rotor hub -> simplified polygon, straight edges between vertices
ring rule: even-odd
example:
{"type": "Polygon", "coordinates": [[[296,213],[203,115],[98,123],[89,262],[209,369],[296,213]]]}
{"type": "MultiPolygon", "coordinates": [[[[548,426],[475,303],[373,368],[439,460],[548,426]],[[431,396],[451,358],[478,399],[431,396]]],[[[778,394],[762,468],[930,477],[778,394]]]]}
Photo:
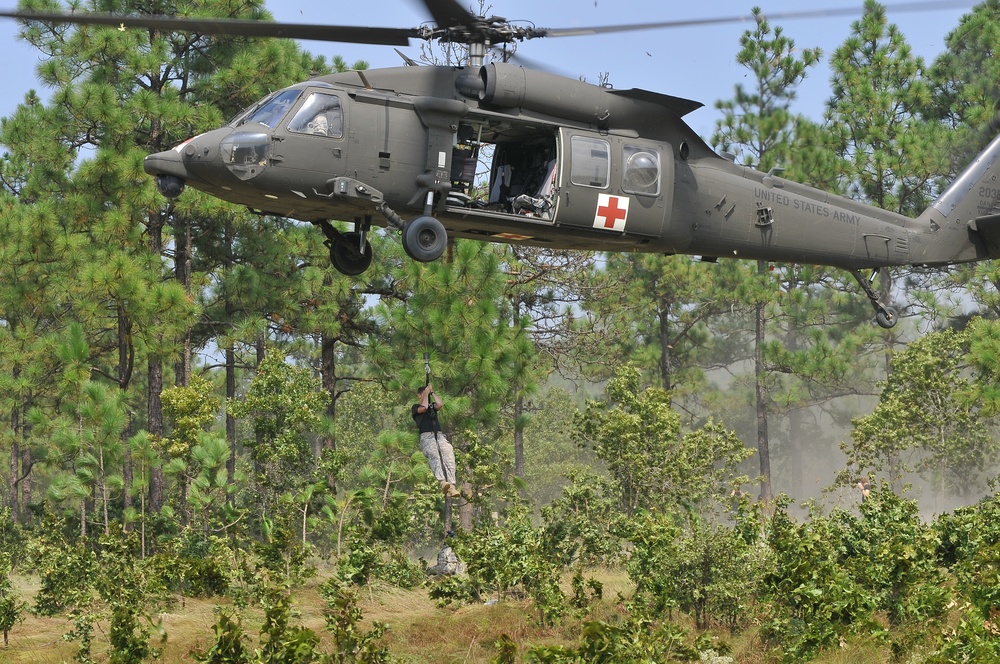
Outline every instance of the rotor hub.
{"type": "Polygon", "coordinates": [[[418,37],[426,41],[436,41],[448,43],[463,44],[469,48],[469,67],[476,68],[482,66],[487,50],[493,46],[510,44],[545,35],[545,31],[539,29],[532,25],[517,25],[502,17],[496,16],[484,17],[471,17],[467,23],[446,27],[424,25],[419,28],[418,37]]]}

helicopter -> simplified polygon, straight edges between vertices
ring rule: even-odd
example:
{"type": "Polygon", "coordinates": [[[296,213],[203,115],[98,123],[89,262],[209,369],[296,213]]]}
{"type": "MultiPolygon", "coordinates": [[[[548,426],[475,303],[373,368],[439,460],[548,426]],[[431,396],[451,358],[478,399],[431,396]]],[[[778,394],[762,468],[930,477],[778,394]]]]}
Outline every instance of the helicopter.
{"type": "MultiPolygon", "coordinates": [[[[475,16],[453,0],[422,0],[434,21],[416,28],[382,28],[181,17],[0,11],[0,18],[217,34],[405,46],[413,39],[458,43],[468,47],[468,61],[460,66],[419,66],[404,55],[404,66],[323,75],[271,93],[222,126],[145,158],[144,167],[164,197],[176,199],[188,186],[263,215],[280,216],[314,224],[323,232],[333,268],[348,276],[362,275],[374,262],[369,236],[374,224],[399,231],[404,252],[419,263],[440,259],[452,237],[573,250],[693,255],[710,262],[728,258],[825,265],[850,271],[870,301],[879,327],[894,327],[898,314],[881,299],[873,284],[882,271],[895,266],[945,266],[1000,257],[1000,137],[993,140],[917,219],[908,217],[749,168],[715,152],[682,118],[703,105],[696,101],[642,89],[613,89],[503,60],[486,61],[488,49],[542,37],[561,37],[745,20],[739,17],[564,29],[525,27],[496,16],[475,16]],[[489,160],[488,178],[481,182],[476,174],[481,160],[489,160]]],[[[822,17],[855,9],[794,11],[769,18],[822,17]]],[[[905,5],[912,10],[941,4],[920,2],[905,5]]]]}

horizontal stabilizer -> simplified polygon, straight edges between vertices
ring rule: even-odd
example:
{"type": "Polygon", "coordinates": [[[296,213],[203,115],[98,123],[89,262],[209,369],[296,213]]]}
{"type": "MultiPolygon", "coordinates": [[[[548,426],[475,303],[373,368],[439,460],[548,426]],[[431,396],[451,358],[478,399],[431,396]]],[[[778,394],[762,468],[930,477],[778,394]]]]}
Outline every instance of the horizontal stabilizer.
{"type": "Polygon", "coordinates": [[[1000,257],[1000,214],[983,216],[978,217],[969,222],[969,228],[978,235],[986,246],[988,253],[991,258],[995,258],[1000,257]]]}

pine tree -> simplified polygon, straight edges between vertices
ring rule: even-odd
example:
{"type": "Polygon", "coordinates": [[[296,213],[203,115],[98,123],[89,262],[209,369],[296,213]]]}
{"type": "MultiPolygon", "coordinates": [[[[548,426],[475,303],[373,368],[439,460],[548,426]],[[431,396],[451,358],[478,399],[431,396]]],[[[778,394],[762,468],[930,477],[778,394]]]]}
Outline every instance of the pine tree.
{"type": "Polygon", "coordinates": [[[947,127],[948,148],[944,151],[951,157],[950,175],[957,175],[995,136],[997,129],[997,101],[1000,97],[1000,65],[996,56],[1000,46],[1000,0],[987,0],[975,6],[945,38],[946,50],[935,59],[928,73],[932,87],[933,100],[925,114],[940,121],[947,127]]]}
{"type": "MultiPolygon", "coordinates": [[[[929,118],[939,121],[946,129],[947,143],[941,150],[950,160],[949,174],[956,175],[996,136],[998,125],[998,111],[997,100],[1000,96],[999,72],[996,54],[1000,48],[1000,0],[987,0],[974,7],[946,37],[946,50],[935,59],[929,73],[933,89],[933,101],[925,113],[929,118]]],[[[964,294],[971,295],[979,314],[995,317],[1000,311],[1000,300],[997,296],[1000,272],[995,261],[984,262],[954,267],[945,272],[940,279],[941,299],[955,310],[968,309],[964,294]]]]}
{"type": "Polygon", "coordinates": [[[78,238],[66,230],[57,214],[58,202],[52,198],[34,203],[11,201],[0,213],[0,227],[4,240],[0,246],[0,319],[3,323],[0,327],[0,419],[4,424],[0,438],[10,455],[9,475],[5,478],[5,500],[17,520],[25,517],[21,508],[32,502],[32,473],[39,458],[33,447],[27,413],[34,408],[51,408],[57,395],[58,359],[53,351],[65,329],[70,276],[67,272],[76,262],[78,238]]]}
{"type": "Polygon", "coordinates": [[[544,376],[552,372],[576,374],[581,366],[592,361],[587,351],[594,347],[592,341],[598,334],[594,325],[577,325],[579,304],[584,301],[588,283],[588,272],[597,260],[596,255],[564,250],[512,245],[503,252],[504,266],[509,275],[507,293],[514,320],[525,320],[526,330],[537,353],[537,360],[528,379],[517,387],[512,410],[514,449],[514,476],[520,480],[526,476],[525,429],[530,419],[531,399],[544,376]]]}
{"type": "MultiPolygon", "coordinates": [[[[844,174],[849,195],[878,207],[913,216],[922,212],[932,200],[939,173],[948,171],[944,125],[923,116],[931,100],[930,87],[926,79],[924,59],[915,56],[897,26],[888,22],[885,7],[872,0],[867,0],[862,18],[853,24],[852,33],[832,57],[832,94],[828,102],[829,127],[835,134],[836,150],[849,166],[844,174]]],[[[933,274],[910,268],[896,268],[895,279],[907,304],[925,306],[925,317],[938,316],[939,300],[927,278],[933,274]]],[[[892,353],[902,327],[884,333],[884,371],[889,371],[892,353]]],[[[883,301],[899,295],[885,271],[881,286],[883,301]]]]}
{"type": "MultiPolygon", "coordinates": [[[[24,37],[50,56],[38,70],[42,81],[53,89],[51,103],[24,105],[4,128],[3,143],[26,147],[3,163],[3,181],[27,203],[53,197],[52,213],[77,245],[67,266],[66,295],[73,317],[81,321],[99,358],[95,365],[99,373],[121,389],[136,420],[122,437],[145,426],[155,438],[164,435],[159,394],[170,377],[163,364],[172,360],[177,368],[176,381],[184,385],[190,372],[193,343],[207,344],[217,330],[196,340],[193,335],[199,288],[212,279],[194,268],[216,269],[193,255],[197,238],[216,235],[220,224],[235,217],[230,208],[193,192],[167,206],[141,168],[144,154],[163,150],[190,136],[221,125],[226,118],[270,91],[327,69],[325,61],[303,54],[293,42],[95,27],[65,27],[26,22],[24,37]],[[164,238],[164,231],[173,230],[173,244],[164,238]]],[[[172,9],[180,14],[268,19],[261,1],[231,6],[230,2],[184,2],[172,9]]],[[[150,505],[156,511],[166,500],[160,467],[150,471],[150,505]]],[[[113,2],[101,11],[159,13],[160,5],[113,2]]],[[[244,226],[234,246],[260,236],[259,227],[244,226]]],[[[257,320],[264,320],[272,308],[255,311],[257,320]]],[[[276,301],[282,296],[269,293],[265,300],[276,301]]]]}
{"type": "Polygon", "coordinates": [[[851,164],[846,174],[850,195],[884,209],[914,215],[923,211],[930,202],[931,186],[937,173],[946,172],[940,158],[943,133],[936,123],[930,123],[922,119],[921,112],[930,102],[930,88],[924,76],[925,66],[922,58],[915,56],[898,27],[888,22],[885,7],[872,0],[866,0],[864,14],[853,26],[852,34],[834,53],[831,60],[833,70],[832,93],[828,103],[830,129],[836,132],[836,151],[851,164]]]}
{"type": "Polygon", "coordinates": [[[587,308],[598,317],[607,364],[613,367],[629,361],[640,367],[648,367],[645,379],[680,397],[696,391],[702,380],[699,370],[701,360],[715,351],[726,352],[717,346],[711,331],[713,319],[732,308],[731,295],[740,266],[730,262],[712,265],[684,256],[660,256],[653,254],[612,254],[593,271],[595,297],[588,298],[587,308]]]}
{"type": "Polygon", "coordinates": [[[68,328],[62,344],[56,350],[62,366],[57,414],[37,407],[28,414],[34,436],[46,440],[47,462],[59,471],[48,492],[56,501],[76,504],[79,514],[80,536],[86,538],[90,508],[97,510],[106,535],[109,531],[112,511],[111,500],[123,490],[121,467],[124,451],[122,435],[128,425],[124,401],[121,391],[91,378],[94,355],[85,338],[83,327],[74,322],[68,328]]]}

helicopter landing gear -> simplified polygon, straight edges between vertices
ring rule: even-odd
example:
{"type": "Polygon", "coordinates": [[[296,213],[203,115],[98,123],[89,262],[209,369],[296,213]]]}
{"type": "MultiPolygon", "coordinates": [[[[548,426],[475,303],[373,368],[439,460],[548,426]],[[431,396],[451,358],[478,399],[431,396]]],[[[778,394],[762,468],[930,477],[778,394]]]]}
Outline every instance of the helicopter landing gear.
{"type": "Polygon", "coordinates": [[[373,261],[373,252],[370,244],[367,239],[367,234],[371,226],[371,217],[367,216],[363,223],[355,222],[355,231],[342,233],[326,220],[315,222],[323,231],[326,239],[323,244],[329,248],[331,265],[338,271],[347,276],[357,276],[366,271],[373,261]]]}
{"type": "Polygon", "coordinates": [[[897,318],[897,314],[894,308],[890,307],[881,307],[876,310],[876,321],[878,325],[884,329],[889,329],[895,326],[897,318]]]}
{"type": "Polygon", "coordinates": [[[407,255],[420,262],[432,262],[442,255],[447,245],[447,233],[440,221],[428,215],[421,215],[408,222],[403,229],[402,244],[407,255]]]}
{"type": "Polygon", "coordinates": [[[373,252],[371,246],[362,233],[348,233],[343,235],[344,241],[333,243],[330,247],[330,257],[333,267],[343,274],[350,276],[357,276],[366,271],[373,261],[373,252]]]}
{"type": "Polygon", "coordinates": [[[881,271],[881,268],[875,268],[869,278],[865,278],[859,269],[851,269],[851,273],[859,283],[870,301],[875,311],[877,324],[884,329],[889,329],[895,326],[898,316],[895,309],[882,303],[878,295],[873,288],[872,284],[881,271]]]}

